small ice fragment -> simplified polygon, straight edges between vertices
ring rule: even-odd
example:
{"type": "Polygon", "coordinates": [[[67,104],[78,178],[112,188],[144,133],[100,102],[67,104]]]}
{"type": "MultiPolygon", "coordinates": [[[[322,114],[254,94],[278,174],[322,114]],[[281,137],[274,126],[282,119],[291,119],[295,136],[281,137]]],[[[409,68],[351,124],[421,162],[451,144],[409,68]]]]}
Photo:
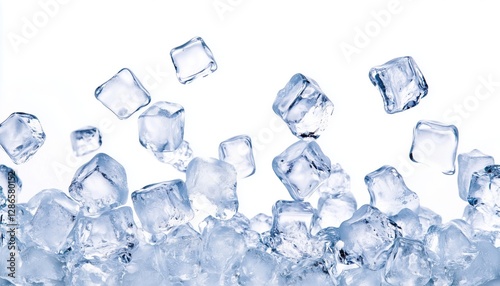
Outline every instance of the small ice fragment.
{"type": "Polygon", "coordinates": [[[157,152],[153,152],[156,158],[161,162],[171,165],[179,171],[181,172],[185,172],[189,163],[193,157],[193,152],[188,142],[184,141],[173,151],[157,152]]]}
{"type": "Polygon", "coordinates": [[[170,51],[170,55],[175,68],[177,77],[180,83],[184,84],[189,83],[195,79],[207,76],[217,70],[217,65],[211,51],[204,41],[201,37],[196,37],[182,45],[174,48],[170,51]]]}
{"type": "Polygon", "coordinates": [[[149,104],[151,99],[148,91],[143,86],[133,73],[128,68],[123,68],[115,75],[110,79],[104,83],[95,90],[95,96],[99,101],[116,115],[120,119],[127,119],[134,113],[141,108],[149,104]]]}
{"type": "Polygon", "coordinates": [[[334,111],[334,105],[322,91],[317,83],[312,79],[298,73],[293,76],[282,90],[279,91],[273,105],[274,112],[283,119],[288,126],[291,132],[296,136],[300,138],[318,138],[322,132],[326,129],[329,119],[334,111]]]}
{"type": "Polygon", "coordinates": [[[431,264],[424,246],[421,241],[398,237],[396,240],[393,248],[386,265],[385,270],[385,280],[391,285],[426,285],[429,280],[430,280],[432,272],[431,264]]]}
{"type": "Polygon", "coordinates": [[[468,153],[458,154],[458,181],[459,195],[463,200],[467,200],[471,180],[473,173],[481,170],[485,168],[486,166],[494,164],[494,157],[484,154],[480,150],[474,149],[468,153]]]}
{"type": "Polygon", "coordinates": [[[102,144],[102,140],[100,132],[98,128],[89,126],[76,130],[71,133],[71,140],[72,148],[76,155],[77,156],[82,156],[97,150],[102,144]]]}
{"type": "Polygon", "coordinates": [[[413,140],[410,152],[410,159],[417,163],[422,163],[438,169],[446,175],[452,175],[455,171],[455,161],[458,143],[458,129],[453,125],[447,125],[434,121],[426,121],[422,120],[417,123],[413,133],[413,140]]]}
{"type": "Polygon", "coordinates": [[[255,165],[252,148],[251,137],[244,135],[239,135],[226,140],[220,143],[219,148],[219,159],[229,163],[235,167],[239,179],[240,178],[244,178],[252,175],[255,171],[255,165]]]}
{"type": "Polygon", "coordinates": [[[396,58],[380,66],[372,68],[369,73],[369,77],[373,85],[377,86],[382,96],[384,103],[385,111],[390,114],[400,112],[413,107],[419,103],[420,99],[426,96],[428,92],[428,86],[420,70],[412,57],[407,56],[396,58]]]}
{"type": "Polygon", "coordinates": [[[331,169],[331,173],[328,178],[318,189],[321,195],[328,195],[339,196],[350,193],[350,177],[343,169],[340,164],[336,163],[337,164],[332,164],[331,169]]]}
{"type": "Polygon", "coordinates": [[[489,206],[497,212],[497,214],[500,213],[500,165],[491,165],[487,166],[483,169],[473,173],[470,184],[469,192],[467,198],[469,204],[473,206],[481,204],[489,206]]]}
{"type": "Polygon", "coordinates": [[[15,164],[22,164],[29,160],[38,150],[44,143],[46,137],[41,125],[37,117],[30,114],[19,112],[11,114],[5,121],[0,124],[0,144],[9,157],[10,157],[15,164]]]}
{"type": "Polygon", "coordinates": [[[21,192],[22,182],[13,169],[9,167],[4,165],[0,165],[0,210],[5,207],[8,203],[7,199],[9,194],[9,190],[17,195],[21,192]]]}

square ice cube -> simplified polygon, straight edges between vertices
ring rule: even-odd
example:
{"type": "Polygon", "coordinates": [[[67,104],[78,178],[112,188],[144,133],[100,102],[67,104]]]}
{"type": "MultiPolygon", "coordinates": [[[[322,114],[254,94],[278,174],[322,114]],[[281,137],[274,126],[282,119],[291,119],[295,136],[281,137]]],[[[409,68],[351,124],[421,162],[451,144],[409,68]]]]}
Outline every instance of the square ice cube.
{"type": "Polygon", "coordinates": [[[400,112],[413,107],[419,103],[420,99],[426,96],[428,92],[428,86],[420,70],[412,57],[407,56],[394,59],[380,66],[374,67],[370,70],[369,77],[373,85],[377,86],[382,96],[384,103],[385,111],[390,114],[400,112]]]}
{"type": "Polygon", "coordinates": [[[317,83],[312,79],[298,73],[293,76],[283,89],[279,91],[273,105],[273,111],[284,120],[293,134],[300,138],[318,138],[325,129],[332,114],[334,109],[334,105],[322,91],[317,83]]]}
{"type": "Polygon", "coordinates": [[[468,153],[458,154],[458,183],[459,195],[463,200],[467,200],[471,179],[474,172],[482,171],[485,167],[490,165],[494,165],[494,157],[484,154],[480,150],[475,149],[468,153]]]}
{"type": "Polygon", "coordinates": [[[385,269],[385,280],[392,285],[427,285],[427,282],[430,280],[432,272],[432,266],[426,250],[422,242],[420,241],[403,238],[400,237],[396,239],[395,243],[385,269]]]}
{"type": "Polygon", "coordinates": [[[43,144],[45,140],[45,134],[37,117],[30,114],[19,112],[11,114],[5,121],[0,124],[0,144],[7,154],[15,164],[22,164],[29,160],[38,150],[43,144]]]}
{"type": "Polygon", "coordinates": [[[302,225],[299,228],[303,229],[306,233],[309,233],[312,227],[313,219],[315,218],[316,212],[309,202],[290,201],[278,200],[274,205],[272,210],[273,218],[272,232],[287,233],[289,228],[294,225],[302,225]]]}
{"type": "Polygon", "coordinates": [[[123,68],[115,75],[110,79],[104,83],[95,90],[95,96],[99,101],[116,115],[120,119],[124,119],[128,118],[139,109],[149,104],[151,99],[148,91],[143,86],[133,73],[128,68],[123,68]]]}
{"type": "Polygon", "coordinates": [[[76,156],[82,156],[92,152],[100,148],[102,144],[102,140],[100,132],[98,128],[89,126],[76,130],[71,133],[71,140],[72,148],[76,156]]]}
{"type": "Polygon", "coordinates": [[[252,148],[251,137],[244,135],[239,135],[226,140],[220,143],[219,148],[219,159],[229,163],[235,167],[239,179],[240,178],[244,178],[252,175],[255,171],[255,165],[252,148]]]}
{"type": "Polygon", "coordinates": [[[500,214],[500,165],[491,165],[484,168],[473,173],[472,177],[470,181],[470,188],[468,194],[467,199],[470,205],[474,206],[479,204],[488,206],[492,208],[497,214],[500,214]]]}
{"type": "Polygon", "coordinates": [[[217,65],[211,51],[201,37],[195,37],[182,45],[172,49],[170,53],[171,58],[176,71],[177,77],[180,83],[185,84],[190,82],[198,78],[207,76],[217,70],[217,65]]]}

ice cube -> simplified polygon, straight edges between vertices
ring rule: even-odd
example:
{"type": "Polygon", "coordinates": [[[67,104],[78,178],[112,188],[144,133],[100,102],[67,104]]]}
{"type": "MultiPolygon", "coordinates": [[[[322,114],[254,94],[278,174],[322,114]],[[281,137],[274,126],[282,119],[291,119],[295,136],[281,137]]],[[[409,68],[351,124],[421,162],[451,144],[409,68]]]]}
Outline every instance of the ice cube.
{"type": "Polygon", "coordinates": [[[431,277],[431,264],[424,246],[421,241],[403,238],[400,237],[396,239],[395,243],[386,265],[385,270],[385,280],[391,285],[426,285],[431,277]]]}
{"type": "Polygon", "coordinates": [[[82,156],[90,153],[99,149],[102,144],[102,140],[100,132],[98,128],[89,126],[76,130],[71,133],[71,140],[72,148],[76,156],[82,156]]]}
{"type": "Polygon", "coordinates": [[[458,129],[453,125],[446,125],[442,123],[434,121],[428,121],[420,120],[417,124],[413,132],[413,140],[410,152],[410,159],[417,163],[422,163],[435,168],[447,175],[452,175],[455,171],[455,161],[458,143],[458,129]]]}
{"type": "Polygon", "coordinates": [[[239,285],[280,285],[280,276],[278,272],[278,263],[275,257],[268,253],[255,249],[249,249],[243,256],[240,267],[240,273],[238,279],[239,285]]]}
{"type": "Polygon", "coordinates": [[[420,99],[426,96],[428,92],[428,86],[420,70],[412,57],[407,56],[393,59],[383,65],[372,68],[369,73],[369,77],[373,85],[378,87],[384,102],[385,111],[390,114],[396,113],[406,110],[415,106],[419,103],[420,99]]]}
{"type": "Polygon", "coordinates": [[[208,231],[203,233],[203,249],[201,253],[201,266],[207,271],[213,273],[222,274],[230,269],[235,264],[239,262],[247,250],[243,235],[238,233],[232,228],[225,226],[219,225],[208,231]]]}
{"type": "Polygon", "coordinates": [[[300,140],[289,147],[283,152],[273,159],[272,166],[275,173],[285,186],[294,200],[302,200],[312,194],[325,180],[329,178],[331,169],[331,164],[330,160],[322,151],[318,144],[314,141],[309,142],[300,140]]]}
{"type": "Polygon", "coordinates": [[[302,74],[298,73],[291,78],[284,88],[279,91],[273,105],[274,112],[283,119],[288,126],[291,132],[296,136],[300,138],[318,138],[328,125],[328,121],[332,114],[334,109],[334,105],[324,93],[316,82],[312,79],[307,77],[302,74]]]}
{"type": "Polygon", "coordinates": [[[381,277],[383,273],[380,273],[384,270],[374,271],[364,268],[360,267],[346,270],[342,272],[338,279],[340,285],[366,286],[385,285],[381,277]]]}
{"type": "Polygon", "coordinates": [[[250,220],[250,229],[257,232],[262,234],[263,233],[270,230],[272,226],[272,217],[262,213],[260,213],[256,215],[251,219],[250,220]]]}
{"type": "Polygon", "coordinates": [[[417,211],[419,207],[419,199],[416,193],[413,192],[406,186],[402,177],[394,167],[386,165],[366,175],[364,180],[370,194],[370,204],[388,215],[394,215],[401,211],[402,209],[407,208],[413,211],[417,211]]]}
{"type": "Polygon", "coordinates": [[[64,265],[58,258],[56,254],[51,253],[35,247],[29,247],[20,252],[22,262],[20,266],[18,276],[22,278],[24,281],[23,285],[61,285],[66,273],[64,265]]]}
{"type": "Polygon", "coordinates": [[[357,204],[355,199],[351,192],[349,192],[336,196],[334,195],[322,196],[318,202],[318,214],[319,224],[321,228],[332,227],[339,227],[342,222],[350,218],[357,209],[357,204]]]}
{"type": "Polygon", "coordinates": [[[171,165],[179,171],[185,172],[189,163],[193,157],[193,152],[188,142],[184,141],[173,151],[157,152],[153,152],[156,158],[161,162],[171,165]]]}
{"type": "Polygon", "coordinates": [[[252,148],[251,137],[244,135],[239,135],[226,140],[220,143],[219,148],[219,159],[231,164],[235,167],[239,179],[240,178],[244,178],[252,175],[255,171],[255,165],[252,148]]]}
{"type": "Polygon", "coordinates": [[[44,143],[46,137],[41,125],[37,117],[30,114],[19,112],[14,112],[5,121],[0,124],[0,145],[15,164],[22,164],[29,160],[38,150],[44,143]]]}
{"type": "Polygon", "coordinates": [[[149,185],[137,191],[133,192],[131,196],[135,211],[144,229],[151,233],[156,233],[169,230],[173,227],[189,222],[193,218],[193,214],[187,193],[185,183],[181,180],[173,180],[149,185]]]}
{"type": "Polygon", "coordinates": [[[175,151],[180,146],[183,141],[184,131],[184,108],[179,104],[163,101],[155,103],[140,115],[138,119],[139,133],[139,140],[142,146],[154,152],[175,151]]]}
{"type": "Polygon", "coordinates": [[[0,165],[0,209],[4,208],[10,204],[15,205],[16,200],[15,199],[17,195],[21,192],[22,186],[22,182],[16,174],[14,170],[9,167],[4,165],[0,165]],[[10,194],[10,203],[8,200],[10,194]]]}
{"type": "Polygon", "coordinates": [[[496,247],[500,247],[500,216],[497,211],[493,208],[487,205],[483,204],[477,204],[479,205],[472,206],[468,205],[464,211],[464,219],[474,228],[476,236],[485,238],[491,241],[496,247]]]}
{"type": "Polygon", "coordinates": [[[69,188],[69,192],[70,196],[82,205],[84,211],[91,215],[95,215],[122,205],[126,203],[128,195],[127,177],[123,166],[107,154],[99,153],[92,158],[89,162],[81,166],[76,172],[69,188]]]}
{"type": "Polygon", "coordinates": [[[108,261],[103,262],[89,261],[85,261],[81,263],[78,263],[75,267],[71,269],[71,273],[66,278],[65,285],[82,286],[90,286],[113,285],[120,285],[121,278],[124,272],[124,265],[116,261],[108,261]]]}
{"type": "Polygon", "coordinates": [[[333,286],[337,284],[334,281],[334,277],[332,277],[321,260],[316,260],[309,259],[301,261],[296,265],[292,266],[291,272],[287,277],[286,285],[318,285],[333,286]]]}
{"type": "Polygon", "coordinates": [[[133,73],[128,68],[123,68],[115,75],[110,79],[104,83],[95,90],[95,96],[99,101],[116,115],[120,119],[126,119],[141,108],[149,104],[151,99],[148,91],[143,86],[133,73]]]}
{"type": "Polygon", "coordinates": [[[459,195],[463,200],[467,200],[470,184],[473,173],[481,170],[485,168],[486,166],[494,164],[494,157],[484,154],[480,150],[474,149],[468,153],[458,154],[458,181],[459,195]]]}
{"type": "Polygon", "coordinates": [[[207,76],[217,70],[217,65],[211,51],[204,41],[201,37],[195,37],[182,45],[174,48],[170,52],[171,59],[175,68],[177,77],[180,83],[184,84],[189,83],[195,79],[207,76]]]}
{"type": "Polygon", "coordinates": [[[473,173],[471,180],[469,191],[467,198],[470,205],[475,205],[482,204],[486,205],[490,207],[496,211],[496,213],[500,213],[500,165],[491,165],[487,166],[483,169],[473,173]]]}
{"type": "Polygon", "coordinates": [[[390,216],[390,219],[396,223],[400,227],[401,231],[403,237],[412,239],[417,240],[421,240],[423,239],[427,229],[424,231],[420,222],[420,219],[417,213],[407,208],[404,208],[397,214],[393,216],[390,216]]]}
{"type": "MultiPolygon", "coordinates": [[[[467,268],[457,269],[454,276],[454,285],[480,285],[484,286],[486,282],[493,280],[500,277],[500,249],[494,247],[491,243],[484,241],[478,241],[475,246],[477,250],[477,255],[467,268]]],[[[496,286],[500,284],[492,284],[496,286]]]]}
{"type": "Polygon", "coordinates": [[[350,195],[350,176],[342,169],[341,165],[337,163],[331,165],[331,173],[328,178],[324,183],[320,185],[318,190],[322,195],[341,196],[344,194],[350,195]]]}
{"type": "Polygon", "coordinates": [[[236,171],[232,165],[223,161],[212,158],[207,158],[195,157],[189,164],[186,173],[186,184],[189,197],[193,208],[196,212],[203,211],[216,218],[225,220],[232,218],[237,211],[239,205],[236,190],[236,171]]]}
{"type": "Polygon", "coordinates": [[[126,272],[121,279],[120,285],[149,285],[153,286],[166,284],[165,278],[158,269],[158,259],[156,251],[157,247],[149,244],[141,244],[134,253],[133,261],[125,265],[126,272]]]}
{"type": "Polygon", "coordinates": [[[418,215],[420,223],[422,226],[422,231],[424,235],[425,235],[430,227],[434,225],[438,226],[442,224],[442,220],[441,216],[429,209],[421,206],[419,209],[418,215]]]}

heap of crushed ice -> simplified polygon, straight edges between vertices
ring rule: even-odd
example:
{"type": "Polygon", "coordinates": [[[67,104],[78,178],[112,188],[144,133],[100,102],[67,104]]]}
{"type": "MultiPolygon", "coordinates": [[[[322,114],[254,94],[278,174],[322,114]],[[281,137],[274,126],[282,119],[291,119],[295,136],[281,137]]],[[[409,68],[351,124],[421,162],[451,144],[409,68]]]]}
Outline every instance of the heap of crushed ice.
{"type": "MultiPolygon", "coordinates": [[[[500,278],[500,166],[494,164],[493,158],[476,150],[458,156],[458,186],[460,197],[469,203],[462,218],[443,224],[439,215],[420,205],[418,195],[407,187],[402,177],[394,167],[384,166],[366,175],[365,182],[371,198],[370,204],[359,207],[350,190],[350,179],[339,164],[332,163],[315,141],[326,127],[334,106],[315,81],[301,74],[295,74],[277,96],[272,108],[300,140],[275,157],[272,164],[275,173],[288,190],[293,200],[278,200],[272,208],[272,216],[260,214],[250,219],[238,212],[237,180],[253,175],[255,169],[251,140],[243,134],[221,142],[218,158],[193,157],[188,142],[184,141],[184,109],[179,103],[155,102],[139,116],[139,142],[160,160],[186,173],[186,178],[154,183],[132,192],[128,189],[126,169],[108,154],[99,153],[77,170],[69,187],[69,194],[57,189],[42,190],[27,202],[15,205],[17,228],[12,229],[7,219],[11,210],[7,189],[23,187],[21,181],[8,166],[0,165],[0,204],[1,220],[0,283],[7,285],[207,285],[498,285],[500,278]],[[18,261],[14,279],[8,259],[12,252],[18,261]],[[130,195],[134,208],[124,206],[130,195]]],[[[427,83],[412,58],[402,57],[370,70],[370,79],[380,89],[387,113],[395,113],[416,106],[427,93],[427,83]]],[[[454,174],[458,134],[457,128],[437,122],[420,121],[415,128],[410,157],[413,161],[435,166],[447,174],[454,174]],[[419,146],[430,141],[437,143],[438,151],[433,157],[418,154],[419,146]]],[[[37,117],[15,112],[0,125],[0,144],[16,165],[25,162],[42,146],[45,136],[37,117]]],[[[150,103],[150,95],[130,70],[123,69],[95,91],[95,97],[122,120],[150,103]]],[[[211,52],[201,38],[195,38],[170,52],[179,81],[184,84],[215,71],[217,66],[211,52]]],[[[77,156],[98,150],[102,137],[94,126],[72,132],[72,145],[77,156]]]]}

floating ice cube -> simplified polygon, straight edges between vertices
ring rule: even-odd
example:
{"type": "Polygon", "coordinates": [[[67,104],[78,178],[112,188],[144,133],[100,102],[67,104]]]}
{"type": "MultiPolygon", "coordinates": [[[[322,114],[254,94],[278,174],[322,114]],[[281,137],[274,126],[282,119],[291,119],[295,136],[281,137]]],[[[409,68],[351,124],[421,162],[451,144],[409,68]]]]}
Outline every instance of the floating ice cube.
{"type": "Polygon", "coordinates": [[[29,247],[20,252],[22,262],[20,265],[18,276],[24,281],[23,285],[62,285],[63,279],[66,276],[64,264],[60,261],[56,255],[35,247],[29,247]]]}
{"type": "Polygon", "coordinates": [[[468,153],[458,154],[458,182],[459,194],[462,199],[467,200],[470,184],[473,173],[481,170],[485,168],[486,166],[494,164],[494,158],[491,156],[483,154],[480,150],[474,149],[468,153]]]}
{"type": "Polygon", "coordinates": [[[385,280],[391,285],[426,285],[431,277],[431,264],[424,246],[421,241],[413,240],[400,237],[396,239],[395,243],[386,265],[385,270],[385,280]]]}
{"type": "Polygon", "coordinates": [[[279,91],[273,105],[274,112],[284,120],[293,134],[300,138],[318,138],[322,132],[327,128],[328,121],[332,114],[334,109],[334,105],[322,91],[317,83],[310,78],[298,73],[293,76],[283,89],[279,91]]]}
{"type": "Polygon", "coordinates": [[[127,119],[134,113],[141,108],[149,104],[151,99],[149,93],[135,76],[132,71],[126,68],[123,68],[115,75],[110,79],[104,83],[95,90],[95,96],[99,101],[116,115],[120,119],[127,119]]]}
{"type": "Polygon", "coordinates": [[[0,124],[0,144],[9,157],[10,157],[15,164],[22,164],[29,160],[38,150],[44,143],[46,137],[41,125],[37,117],[30,114],[19,112],[11,114],[5,121],[0,124]]]}
{"type": "Polygon", "coordinates": [[[251,137],[244,135],[240,135],[226,140],[220,143],[219,148],[219,159],[229,163],[235,167],[239,179],[240,178],[244,178],[252,175],[255,171],[255,165],[252,148],[251,137]]]}
{"type": "Polygon", "coordinates": [[[140,190],[133,192],[131,196],[135,211],[144,229],[151,233],[155,233],[169,230],[173,227],[189,222],[193,218],[193,214],[187,193],[185,183],[181,180],[173,180],[146,186],[140,190]]]}
{"type": "Polygon", "coordinates": [[[416,193],[413,192],[406,186],[402,177],[394,167],[388,166],[386,165],[366,175],[365,180],[370,196],[371,201],[370,204],[388,215],[395,215],[403,209],[408,208],[413,211],[417,211],[419,207],[419,199],[416,193]]]}
{"type": "Polygon", "coordinates": [[[455,170],[455,163],[458,141],[458,129],[453,125],[446,125],[442,123],[434,121],[426,121],[422,120],[417,123],[413,133],[413,140],[410,152],[410,159],[417,163],[422,163],[438,169],[445,174],[448,175],[454,174],[455,170]]]}
{"type": "Polygon", "coordinates": [[[89,162],[81,166],[76,172],[69,188],[69,195],[83,206],[83,210],[89,214],[94,215],[99,214],[107,210],[117,207],[126,203],[128,195],[127,177],[123,166],[107,154],[99,153],[92,158],[89,162]]]}
{"type": "Polygon", "coordinates": [[[195,79],[207,76],[217,70],[217,65],[211,51],[204,41],[201,37],[196,37],[182,45],[172,49],[170,52],[171,59],[175,68],[177,77],[180,83],[184,84],[189,83],[195,79]]]}
{"type": "Polygon", "coordinates": [[[373,85],[377,86],[382,96],[384,103],[385,111],[390,114],[400,112],[413,107],[419,103],[420,99],[426,96],[428,92],[428,86],[420,70],[412,57],[407,56],[396,58],[380,66],[372,68],[369,73],[369,77],[373,85]]]}
{"type": "Polygon", "coordinates": [[[324,154],[318,144],[314,141],[308,142],[302,140],[293,144],[278,156],[273,159],[272,166],[275,173],[285,186],[294,200],[302,200],[312,194],[330,175],[330,167],[331,163],[329,158],[324,154]]]}
{"type": "Polygon", "coordinates": [[[164,101],[160,101],[155,103],[140,115],[138,120],[139,132],[139,139],[142,146],[154,152],[174,151],[180,146],[183,141],[184,131],[184,109],[181,105],[164,101]]]}
{"type": "Polygon", "coordinates": [[[188,142],[184,141],[173,151],[157,152],[153,152],[156,158],[161,162],[171,165],[179,171],[185,172],[189,163],[192,159],[193,155],[193,152],[188,142]]]}
{"type": "Polygon", "coordinates": [[[102,144],[102,140],[100,132],[98,128],[89,126],[76,130],[71,133],[71,140],[72,148],[76,155],[77,156],[82,156],[92,152],[100,148],[102,144]]]}
{"type": "Polygon", "coordinates": [[[4,208],[13,201],[17,195],[21,192],[22,185],[22,181],[20,179],[16,174],[14,170],[9,167],[4,165],[0,165],[0,209],[4,208]],[[10,196],[11,202],[8,202],[9,194],[10,196]]]}
{"type": "Polygon", "coordinates": [[[473,173],[471,180],[469,192],[467,198],[470,205],[474,205],[483,204],[488,206],[494,209],[498,214],[500,211],[500,165],[491,165],[487,166],[483,169],[473,173]]]}
{"type": "Polygon", "coordinates": [[[337,284],[334,282],[333,278],[325,267],[324,263],[320,260],[315,260],[309,259],[301,261],[296,265],[292,266],[291,273],[287,277],[286,285],[318,285],[333,286],[337,284]]]}

